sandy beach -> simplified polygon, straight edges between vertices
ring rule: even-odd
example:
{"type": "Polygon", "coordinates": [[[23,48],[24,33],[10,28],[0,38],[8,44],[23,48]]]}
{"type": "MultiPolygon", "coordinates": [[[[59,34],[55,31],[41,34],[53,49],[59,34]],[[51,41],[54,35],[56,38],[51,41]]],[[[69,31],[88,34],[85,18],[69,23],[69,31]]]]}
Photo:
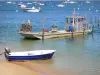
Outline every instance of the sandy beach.
{"type": "Polygon", "coordinates": [[[66,73],[62,72],[64,73],[58,71],[54,69],[49,68],[46,66],[41,65],[37,63],[29,61],[0,61],[0,74],[3,75],[66,75],[64,74],[71,75],[76,75],[76,74],[70,71],[67,71],[66,69],[66,73]]]}
{"type": "Polygon", "coordinates": [[[3,75],[39,75],[39,73],[35,72],[33,72],[33,71],[23,67],[17,65],[6,61],[0,61],[0,74],[3,75]]]}

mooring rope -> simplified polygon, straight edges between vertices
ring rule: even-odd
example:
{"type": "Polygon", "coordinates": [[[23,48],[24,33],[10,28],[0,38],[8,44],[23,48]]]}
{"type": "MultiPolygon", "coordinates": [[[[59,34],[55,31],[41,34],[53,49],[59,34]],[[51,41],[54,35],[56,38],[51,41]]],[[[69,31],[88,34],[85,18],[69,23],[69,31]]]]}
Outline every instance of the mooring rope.
{"type": "Polygon", "coordinates": [[[0,53],[0,55],[2,55],[6,52],[2,52],[4,53],[0,53]]]}

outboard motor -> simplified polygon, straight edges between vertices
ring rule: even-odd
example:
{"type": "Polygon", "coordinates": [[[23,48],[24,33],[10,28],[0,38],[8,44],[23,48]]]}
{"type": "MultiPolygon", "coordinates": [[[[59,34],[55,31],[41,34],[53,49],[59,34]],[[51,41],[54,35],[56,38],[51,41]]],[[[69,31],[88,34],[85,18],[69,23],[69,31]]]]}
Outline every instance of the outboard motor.
{"type": "Polygon", "coordinates": [[[5,48],[5,53],[9,54],[11,52],[9,48],[5,48]]]}
{"type": "Polygon", "coordinates": [[[5,48],[5,50],[4,54],[6,59],[8,60],[8,56],[10,52],[10,49],[9,48],[5,48]]]}

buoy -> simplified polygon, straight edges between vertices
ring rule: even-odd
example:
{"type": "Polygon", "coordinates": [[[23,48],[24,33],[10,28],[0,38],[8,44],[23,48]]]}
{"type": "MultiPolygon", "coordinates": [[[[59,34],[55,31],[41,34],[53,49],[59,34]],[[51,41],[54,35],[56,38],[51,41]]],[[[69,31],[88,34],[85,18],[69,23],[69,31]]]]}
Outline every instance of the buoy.
{"type": "Polygon", "coordinates": [[[78,8],[77,8],[78,10],[80,9],[78,8]]]}
{"type": "Polygon", "coordinates": [[[91,10],[89,7],[89,12],[91,10]]]}
{"type": "Polygon", "coordinates": [[[18,12],[18,10],[15,11],[18,12]]]}
{"type": "Polygon", "coordinates": [[[98,12],[98,10],[95,11],[98,12]]]}

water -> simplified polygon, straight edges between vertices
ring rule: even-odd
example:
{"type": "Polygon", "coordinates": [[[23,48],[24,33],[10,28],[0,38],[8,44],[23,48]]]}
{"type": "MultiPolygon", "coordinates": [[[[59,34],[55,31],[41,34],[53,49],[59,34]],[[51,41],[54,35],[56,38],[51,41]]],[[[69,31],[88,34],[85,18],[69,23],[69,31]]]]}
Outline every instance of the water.
{"type": "MultiPolygon", "coordinates": [[[[91,2],[90,4],[86,4],[85,2],[79,2],[76,4],[65,4],[65,7],[61,8],[57,7],[56,5],[61,3],[62,2],[54,1],[50,2],[46,1],[47,2],[43,2],[47,5],[45,6],[41,6],[33,4],[27,5],[29,7],[35,6],[37,7],[41,7],[43,11],[39,13],[31,13],[25,12],[17,6],[19,2],[16,2],[16,4],[8,4],[5,2],[0,2],[0,50],[1,48],[0,52],[3,52],[5,47],[10,47],[11,49],[11,51],[25,51],[29,50],[46,49],[55,49],[56,51],[53,58],[51,60],[47,60],[37,61],[35,62],[42,64],[42,65],[46,65],[52,68],[56,68],[56,70],[59,70],[65,73],[66,73],[67,70],[70,70],[74,72],[78,72],[79,74],[80,75],[99,75],[100,73],[100,38],[99,40],[100,34],[100,28],[95,24],[95,30],[93,35],[79,36],[73,38],[65,38],[51,39],[47,39],[43,41],[41,40],[29,40],[23,39],[23,37],[18,34],[17,33],[18,28],[17,30],[16,24],[20,29],[22,23],[23,23],[29,19],[31,20],[31,23],[33,27],[33,31],[41,31],[41,28],[43,24],[43,20],[45,16],[46,17],[46,21],[45,28],[46,29],[50,30],[52,25],[56,24],[59,28],[60,29],[64,29],[65,27],[66,21],[65,16],[69,16],[72,15],[73,9],[76,8],[76,13],[83,16],[85,15],[87,15],[87,18],[88,22],[90,23],[92,19],[95,22],[95,17],[96,19],[100,17],[100,2],[98,1],[91,2]],[[90,11],[87,9],[91,9],[90,11]],[[18,12],[15,11],[18,10],[18,12]],[[98,11],[98,12],[96,11],[97,9],[98,11]],[[88,13],[86,14],[86,11],[88,13]],[[79,7],[79,11],[78,9],[79,7]]],[[[5,60],[4,57],[1,57],[0,60],[5,60]]],[[[24,3],[24,4],[28,3],[27,1],[22,3],[24,3]]]]}

